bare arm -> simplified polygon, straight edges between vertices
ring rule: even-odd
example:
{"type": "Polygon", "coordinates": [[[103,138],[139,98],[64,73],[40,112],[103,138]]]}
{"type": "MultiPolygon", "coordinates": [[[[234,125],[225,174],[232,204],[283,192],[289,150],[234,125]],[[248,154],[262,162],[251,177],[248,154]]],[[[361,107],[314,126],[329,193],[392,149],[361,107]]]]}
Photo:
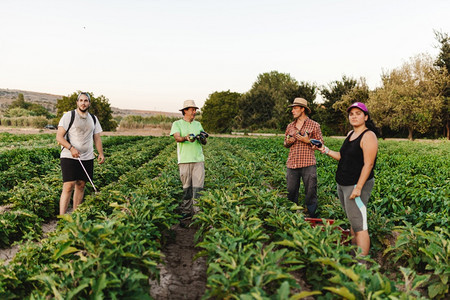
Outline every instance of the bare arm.
{"type": "Polygon", "coordinates": [[[97,133],[96,135],[95,133],[93,137],[95,146],[99,154],[98,159],[98,163],[101,164],[103,163],[105,159],[104,156],[102,145],[102,141],[101,138],[100,133],[97,133]]]}
{"type": "Polygon", "coordinates": [[[364,164],[359,177],[358,181],[349,198],[353,199],[361,195],[361,191],[369,176],[374,165],[376,157],[378,150],[378,143],[377,138],[374,132],[368,131],[363,137],[360,144],[363,151],[364,164]]]}
{"type": "Polygon", "coordinates": [[[320,149],[323,149],[323,151],[319,149],[322,153],[326,153],[328,148],[328,153],[327,155],[334,159],[338,161],[341,159],[341,155],[339,151],[334,151],[329,149],[328,147],[324,146],[320,149]]]}
{"type": "Polygon", "coordinates": [[[173,133],[175,134],[173,135],[176,141],[176,142],[180,142],[180,143],[182,142],[189,141],[188,137],[187,136],[183,137],[181,136],[179,132],[175,132],[177,133],[173,133]]]}
{"type": "MultiPolygon", "coordinates": [[[[338,161],[340,161],[341,157],[341,156],[340,152],[330,150],[330,149],[323,144],[323,146],[317,150],[321,151],[320,152],[329,156],[338,161]]],[[[347,137],[349,136],[352,131],[351,131],[347,133],[347,137]]]]}
{"type": "Polygon", "coordinates": [[[58,129],[56,136],[56,138],[57,142],[65,148],[69,150],[74,158],[76,158],[80,157],[80,155],[79,151],[68,142],[65,138],[66,131],[63,126],[59,126],[58,129]]]}

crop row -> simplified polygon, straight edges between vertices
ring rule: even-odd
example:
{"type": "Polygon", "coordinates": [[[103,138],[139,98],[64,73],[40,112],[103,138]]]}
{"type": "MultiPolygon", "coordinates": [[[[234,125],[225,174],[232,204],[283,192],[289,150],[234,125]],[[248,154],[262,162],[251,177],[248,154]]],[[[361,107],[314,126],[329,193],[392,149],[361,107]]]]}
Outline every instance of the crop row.
{"type": "MultiPolygon", "coordinates": [[[[205,148],[206,164],[205,191],[199,201],[200,213],[194,217],[199,247],[203,249],[198,256],[206,256],[208,261],[206,298],[273,299],[298,299],[309,295],[319,299],[351,299],[382,298],[401,299],[421,297],[425,294],[431,298],[442,298],[448,296],[449,257],[450,247],[448,228],[444,227],[442,219],[413,225],[407,222],[411,215],[423,218],[417,210],[403,213],[383,191],[396,189],[388,181],[378,180],[371,199],[369,226],[373,245],[367,265],[358,263],[351,253],[358,250],[353,246],[343,244],[340,232],[334,225],[347,226],[345,217],[336,197],[334,177],[336,162],[318,153],[319,199],[321,216],[338,220],[333,226],[313,227],[304,220],[301,207],[295,206],[286,199],[285,170],[287,150],[283,148],[281,139],[229,139],[212,137],[205,148]],[[394,230],[398,233],[394,244],[385,243],[394,230]],[[390,260],[390,264],[379,265],[384,260],[390,260]]],[[[148,299],[148,278],[157,278],[163,232],[178,221],[174,212],[181,194],[173,139],[160,138],[152,140],[153,145],[162,141],[164,145],[147,163],[134,165],[126,159],[133,153],[119,148],[116,155],[125,158],[110,164],[122,172],[118,175],[111,170],[102,174],[110,181],[99,179],[100,193],[87,195],[85,201],[74,214],[61,219],[57,232],[37,245],[28,244],[9,266],[0,268],[0,298],[27,298],[141,298],[148,299]]],[[[396,144],[381,141],[376,177],[384,176],[393,183],[398,175],[408,182],[423,173],[431,177],[430,168],[442,164],[432,180],[422,182],[415,188],[429,190],[440,189],[444,192],[431,200],[428,207],[423,209],[428,216],[434,214],[448,219],[448,215],[435,209],[437,202],[445,204],[448,187],[443,185],[448,178],[448,151],[440,146],[432,146],[427,160],[416,162],[425,151],[414,146],[400,147],[396,144]],[[402,159],[407,164],[413,163],[414,172],[402,164],[402,159]]],[[[327,139],[327,145],[337,150],[343,140],[327,139]]],[[[146,146],[134,149],[137,159],[141,159],[138,153],[150,147],[147,141],[140,141],[146,146]]],[[[408,203],[416,197],[412,195],[401,199],[400,203],[408,203]]]]}
{"type": "Polygon", "coordinates": [[[175,148],[171,144],[151,160],[136,169],[121,175],[117,181],[106,186],[96,195],[87,196],[85,201],[76,212],[63,217],[56,232],[39,244],[28,244],[15,258],[9,266],[0,268],[0,297],[5,298],[41,299],[45,298],[70,299],[98,298],[117,299],[129,298],[136,299],[149,299],[149,278],[158,278],[157,264],[161,263],[160,243],[162,232],[178,221],[173,211],[176,206],[175,197],[180,193],[174,182],[177,177],[175,148]]]}
{"type": "MultiPolygon", "coordinates": [[[[27,181],[23,181],[12,189],[2,194],[8,198],[7,203],[11,203],[13,209],[0,214],[0,222],[5,225],[0,228],[1,235],[0,244],[1,248],[8,246],[13,242],[19,240],[24,236],[28,238],[33,237],[38,237],[41,233],[40,226],[42,221],[46,221],[53,218],[58,214],[59,200],[59,196],[61,191],[62,183],[59,167],[55,164],[51,173],[43,177],[35,177],[27,181]]],[[[120,175],[130,171],[146,162],[157,154],[169,143],[168,139],[153,140],[151,137],[124,150],[114,152],[108,159],[108,163],[101,165],[95,165],[95,183],[100,187],[116,181],[120,175]]],[[[87,194],[93,189],[88,185],[87,194]]]]}
{"type": "Polygon", "coordinates": [[[31,149],[41,147],[52,147],[55,143],[55,134],[21,134],[17,135],[8,133],[3,131],[0,135],[0,153],[11,149],[20,148],[24,148],[31,149]]]}
{"type": "MultiPolygon", "coordinates": [[[[207,192],[200,202],[202,212],[195,221],[202,229],[199,235],[203,240],[200,244],[205,250],[210,266],[208,270],[208,296],[222,298],[267,297],[271,295],[290,295],[297,297],[316,294],[319,299],[333,297],[345,297],[358,299],[374,297],[420,297],[419,290],[426,287],[429,297],[442,297],[448,292],[449,260],[450,247],[448,229],[434,227],[435,231],[424,231],[418,226],[407,225],[394,227],[389,215],[378,215],[376,210],[369,221],[373,239],[380,242],[386,240],[395,228],[399,235],[396,245],[387,248],[380,243],[372,253],[375,259],[377,254],[385,255],[385,259],[392,259],[397,263],[388,270],[369,258],[373,267],[367,268],[356,263],[355,259],[351,256],[352,246],[342,246],[335,231],[310,228],[299,214],[293,214],[297,209],[283,197],[284,190],[269,190],[266,183],[273,180],[266,167],[274,167],[273,161],[269,163],[272,152],[258,153],[252,147],[260,142],[240,140],[220,144],[217,150],[208,158],[216,168],[210,171],[214,176],[207,192]],[[300,293],[295,274],[307,281],[312,291],[300,293]],[[397,273],[399,277],[396,282],[382,274],[387,271],[397,273]],[[379,229],[374,226],[385,226],[389,229],[379,229]],[[224,178],[228,186],[224,189],[224,178]],[[227,148],[233,143],[233,149],[227,148]]],[[[265,145],[272,143],[272,147],[281,147],[279,141],[264,140],[265,145]]],[[[335,189],[333,188],[328,196],[335,199],[335,189]]],[[[285,160],[276,160],[280,169],[285,160]]],[[[381,160],[388,160],[390,156],[380,156],[381,160]]],[[[332,212],[330,206],[321,213],[332,212]]],[[[213,151],[211,142],[208,151],[213,151]]],[[[319,164],[325,162],[319,157],[319,164]]]]}
{"type": "MultiPolygon", "coordinates": [[[[54,172],[55,165],[59,163],[60,147],[57,146],[55,141],[53,147],[35,148],[31,149],[23,148],[16,148],[6,151],[0,152],[0,182],[2,182],[0,189],[0,204],[7,203],[9,194],[4,192],[6,192],[23,181],[32,179],[33,177],[44,176],[50,172],[54,172]]],[[[104,138],[104,147],[106,151],[106,155],[109,156],[110,152],[115,152],[121,149],[126,149],[143,138],[137,137],[110,137],[104,138]]]]}

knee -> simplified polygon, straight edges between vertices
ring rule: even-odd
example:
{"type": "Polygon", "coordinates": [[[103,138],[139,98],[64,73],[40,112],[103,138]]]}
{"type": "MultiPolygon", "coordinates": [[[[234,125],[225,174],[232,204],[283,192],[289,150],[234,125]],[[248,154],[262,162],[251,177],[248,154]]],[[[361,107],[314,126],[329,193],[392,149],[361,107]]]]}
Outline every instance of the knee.
{"type": "Polygon", "coordinates": [[[66,192],[72,192],[75,186],[75,182],[71,181],[72,182],[64,182],[63,185],[63,191],[66,192]]]}
{"type": "Polygon", "coordinates": [[[76,181],[76,185],[75,183],[77,189],[84,189],[86,184],[86,182],[82,181],[78,180],[80,181],[76,181]]]}

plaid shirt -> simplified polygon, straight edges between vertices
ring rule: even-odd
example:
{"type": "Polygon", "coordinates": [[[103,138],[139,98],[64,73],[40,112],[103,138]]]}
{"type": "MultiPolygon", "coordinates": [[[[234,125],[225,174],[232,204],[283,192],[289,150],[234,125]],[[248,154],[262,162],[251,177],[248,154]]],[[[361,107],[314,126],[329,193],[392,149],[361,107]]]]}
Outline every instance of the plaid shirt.
{"type": "Polygon", "coordinates": [[[315,152],[311,149],[313,145],[304,143],[294,138],[288,138],[289,133],[296,132],[303,136],[308,130],[310,139],[315,139],[320,140],[323,144],[323,139],[319,124],[311,119],[307,118],[304,123],[300,131],[295,127],[296,121],[294,121],[288,125],[286,129],[285,136],[284,146],[291,149],[290,150],[287,162],[287,168],[293,169],[306,167],[311,166],[316,164],[316,161],[314,153],[315,152]]]}

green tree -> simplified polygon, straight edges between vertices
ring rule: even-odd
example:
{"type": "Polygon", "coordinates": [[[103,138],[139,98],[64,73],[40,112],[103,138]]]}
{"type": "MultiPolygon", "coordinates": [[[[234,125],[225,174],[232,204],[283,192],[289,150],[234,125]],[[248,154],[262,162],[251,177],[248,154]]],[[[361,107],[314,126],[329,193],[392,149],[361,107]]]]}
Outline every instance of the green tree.
{"type": "Polygon", "coordinates": [[[39,104],[35,103],[30,103],[30,105],[28,109],[29,110],[31,111],[31,115],[36,116],[44,116],[47,118],[54,118],[54,115],[49,112],[45,107],[39,104]]]}
{"type": "Polygon", "coordinates": [[[333,104],[332,108],[340,112],[342,116],[342,118],[346,122],[342,125],[347,133],[351,127],[347,121],[348,116],[347,109],[352,103],[357,102],[361,102],[367,104],[370,96],[370,91],[368,86],[364,77],[361,77],[359,81],[357,81],[355,86],[344,94],[341,98],[341,100],[337,101],[333,104]]]}
{"type": "Polygon", "coordinates": [[[443,86],[445,79],[442,75],[433,65],[433,61],[429,55],[419,55],[412,58],[401,67],[392,71],[388,74],[382,74],[382,87],[371,93],[369,101],[369,108],[377,124],[390,127],[392,129],[396,130],[404,128],[408,130],[408,138],[412,141],[414,132],[426,133],[434,124],[441,122],[441,117],[440,113],[444,102],[443,91],[443,86]]]}
{"type": "Polygon", "coordinates": [[[231,133],[236,117],[239,111],[238,105],[241,94],[229,91],[216,92],[212,93],[206,101],[202,109],[202,124],[205,130],[209,132],[224,133],[231,133]]]}
{"type": "MultiPolygon", "coordinates": [[[[449,76],[450,72],[450,36],[446,33],[435,31],[435,36],[437,40],[440,44],[439,48],[440,52],[436,60],[435,64],[440,70],[443,74],[449,76]]],[[[443,94],[444,98],[444,102],[442,108],[441,114],[443,123],[444,130],[444,134],[450,141],[450,88],[450,84],[446,84],[444,88],[444,92],[443,94]]]]}
{"type": "Polygon", "coordinates": [[[312,102],[315,97],[315,86],[303,82],[301,87],[298,82],[288,74],[271,71],[272,72],[260,74],[249,92],[245,93],[241,98],[240,105],[240,119],[242,128],[252,128],[250,129],[265,128],[284,129],[287,123],[290,119],[290,111],[288,106],[291,104],[295,97],[299,97],[304,96],[308,100],[312,102]],[[310,97],[313,99],[308,99],[310,97]]]}
{"type": "Polygon", "coordinates": [[[30,105],[30,103],[25,102],[24,95],[21,93],[19,93],[17,99],[13,101],[9,107],[10,109],[15,108],[19,108],[28,109],[28,108],[30,105]]]}
{"type": "MultiPolygon", "coordinates": [[[[98,97],[94,97],[93,93],[89,93],[91,97],[91,105],[89,109],[89,112],[96,115],[104,131],[114,131],[117,126],[117,122],[113,119],[112,114],[112,110],[110,106],[109,101],[106,97],[102,95],[98,97]]],[[[60,119],[64,113],[77,108],[76,102],[79,92],[75,92],[68,96],[63,96],[61,99],[57,99],[57,105],[56,103],[57,113],[57,118],[60,119]]]]}
{"type": "Polygon", "coordinates": [[[332,82],[327,85],[329,86],[323,86],[318,89],[325,100],[321,106],[321,109],[319,110],[320,114],[316,121],[318,121],[325,130],[326,134],[337,134],[344,135],[346,132],[346,117],[343,117],[342,113],[339,109],[334,106],[335,103],[343,100],[343,96],[350,92],[354,88],[357,86],[357,80],[343,75],[341,82],[337,80],[332,82]]]}
{"type": "Polygon", "coordinates": [[[263,90],[259,88],[257,88],[246,93],[242,96],[239,105],[240,113],[239,118],[241,127],[253,129],[269,127],[269,122],[272,118],[273,114],[273,109],[275,105],[275,101],[270,94],[263,90]]]}
{"type": "Polygon", "coordinates": [[[304,81],[301,81],[298,88],[297,92],[295,96],[291,101],[292,102],[296,97],[300,97],[305,99],[308,101],[308,105],[311,110],[311,112],[310,117],[314,118],[314,117],[317,112],[317,110],[320,105],[317,103],[315,101],[317,94],[317,86],[314,84],[309,83],[304,81]]]}
{"type": "Polygon", "coordinates": [[[17,114],[17,111],[13,111],[13,110],[18,109],[22,109],[27,111],[26,113],[22,112],[24,115],[31,116],[45,116],[46,118],[50,118],[54,117],[45,107],[39,104],[35,103],[26,102],[22,93],[19,93],[17,99],[13,101],[9,107],[8,108],[7,114],[12,115],[17,114]]]}

